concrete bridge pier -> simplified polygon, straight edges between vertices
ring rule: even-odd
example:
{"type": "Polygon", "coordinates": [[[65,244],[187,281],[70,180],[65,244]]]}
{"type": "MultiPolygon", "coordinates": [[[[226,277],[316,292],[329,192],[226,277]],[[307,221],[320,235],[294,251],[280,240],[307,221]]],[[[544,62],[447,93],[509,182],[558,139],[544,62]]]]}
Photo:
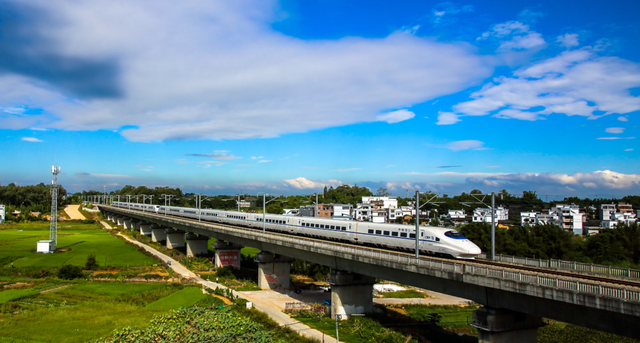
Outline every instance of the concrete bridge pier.
{"type": "Polygon", "coordinates": [[[203,235],[199,236],[193,233],[187,233],[186,237],[187,257],[193,257],[199,255],[208,255],[208,243],[209,237],[203,235]]]}
{"type": "Polygon", "coordinates": [[[241,259],[241,250],[243,246],[237,244],[224,242],[225,241],[218,241],[214,242],[215,254],[214,264],[216,268],[231,266],[234,268],[239,270],[241,267],[240,263],[241,259]]]}
{"type": "Polygon", "coordinates": [[[375,283],[375,278],[372,277],[340,270],[332,270],[330,275],[331,295],[331,318],[334,319],[336,315],[340,315],[342,319],[347,319],[347,315],[356,314],[369,313],[373,311],[373,286],[375,283]]]}
{"type": "Polygon", "coordinates": [[[139,233],[142,235],[146,235],[148,236],[152,234],[151,225],[153,224],[146,222],[139,224],[139,233]]]}
{"type": "Polygon", "coordinates": [[[258,263],[258,287],[264,290],[279,288],[283,288],[287,289],[290,288],[290,265],[293,259],[289,257],[279,255],[275,255],[272,253],[263,251],[255,256],[255,259],[258,263]]]}
{"type": "Polygon", "coordinates": [[[497,309],[484,306],[473,312],[473,321],[469,325],[478,329],[478,342],[483,343],[503,343],[512,342],[533,343],[537,343],[537,334],[538,328],[545,325],[541,317],[529,314],[502,309],[497,309]]]}
{"type": "Polygon", "coordinates": [[[166,241],[166,227],[158,226],[153,226],[151,230],[151,238],[152,242],[161,242],[166,241]]]}
{"type": "Polygon", "coordinates": [[[132,231],[140,231],[140,228],[143,223],[141,220],[136,220],[132,222],[132,231]]]}
{"type": "Polygon", "coordinates": [[[185,232],[183,231],[172,228],[169,229],[166,229],[166,246],[169,250],[170,249],[180,248],[185,246],[185,232]]]}
{"type": "Polygon", "coordinates": [[[125,217],[123,216],[117,216],[116,224],[120,226],[124,226],[124,221],[125,217]]]}
{"type": "Polygon", "coordinates": [[[133,219],[129,218],[125,218],[124,221],[124,227],[128,230],[132,230],[133,228],[133,221],[136,221],[133,219]]]}
{"type": "Polygon", "coordinates": [[[104,216],[106,216],[107,220],[112,221],[113,221],[113,214],[110,212],[105,211],[104,213],[103,211],[104,216]]]}

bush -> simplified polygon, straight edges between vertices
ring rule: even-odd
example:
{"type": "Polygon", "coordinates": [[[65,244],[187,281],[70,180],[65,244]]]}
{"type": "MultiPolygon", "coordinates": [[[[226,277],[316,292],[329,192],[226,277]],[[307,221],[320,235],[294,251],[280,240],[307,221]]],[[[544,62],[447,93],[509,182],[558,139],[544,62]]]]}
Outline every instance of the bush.
{"type": "Polygon", "coordinates": [[[234,268],[230,266],[225,266],[227,267],[218,268],[216,272],[216,276],[221,277],[226,277],[235,278],[235,276],[233,273],[234,268]]]}
{"type": "Polygon", "coordinates": [[[91,270],[96,268],[98,267],[98,263],[97,263],[95,254],[90,254],[87,259],[85,263],[85,267],[87,270],[91,270]]]}
{"type": "Polygon", "coordinates": [[[83,277],[84,275],[81,268],[80,267],[68,264],[64,264],[63,266],[59,268],[57,275],[58,278],[68,280],[72,280],[74,279],[83,277]]]}

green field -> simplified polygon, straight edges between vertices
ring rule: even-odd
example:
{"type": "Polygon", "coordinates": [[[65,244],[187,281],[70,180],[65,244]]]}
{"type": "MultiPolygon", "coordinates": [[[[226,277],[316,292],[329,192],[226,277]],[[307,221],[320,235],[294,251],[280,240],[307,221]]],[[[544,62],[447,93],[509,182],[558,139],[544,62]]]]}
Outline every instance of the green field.
{"type": "MultiPolygon", "coordinates": [[[[26,288],[12,291],[20,291],[24,297],[0,305],[0,334],[3,338],[2,342],[30,342],[34,341],[51,342],[84,342],[104,336],[113,330],[125,326],[145,327],[154,315],[164,313],[164,310],[146,308],[147,305],[181,290],[182,286],[178,284],[141,284],[114,282],[98,283],[84,282],[79,284],[69,284],[54,289],[48,292],[41,292],[42,286],[26,288]]],[[[11,291],[1,291],[1,295],[11,291]]]]}
{"type": "Polygon", "coordinates": [[[192,306],[198,302],[210,296],[210,295],[203,294],[201,288],[195,287],[187,287],[182,290],[171,295],[163,298],[146,306],[147,309],[166,310],[177,309],[181,307],[188,307],[192,306]]]}
{"type": "Polygon", "coordinates": [[[95,254],[99,267],[112,266],[120,267],[152,265],[157,261],[138,252],[136,247],[125,243],[121,240],[98,228],[95,224],[61,223],[58,229],[58,252],[51,254],[36,253],[36,241],[49,239],[49,223],[30,223],[30,224],[12,225],[6,224],[0,225],[0,268],[18,268],[38,267],[57,268],[65,263],[79,266],[83,266],[89,254],[95,254]]]}

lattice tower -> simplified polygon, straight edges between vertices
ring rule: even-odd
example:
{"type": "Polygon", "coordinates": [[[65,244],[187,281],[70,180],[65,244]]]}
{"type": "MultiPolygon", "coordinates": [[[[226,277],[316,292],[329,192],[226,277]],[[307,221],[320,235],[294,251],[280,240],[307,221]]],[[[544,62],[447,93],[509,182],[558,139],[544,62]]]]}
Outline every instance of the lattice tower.
{"type": "Polygon", "coordinates": [[[58,166],[52,166],[52,170],[53,178],[51,191],[52,199],[51,207],[50,230],[50,238],[53,242],[53,250],[57,249],[57,210],[58,188],[57,176],[60,172],[61,168],[58,166]]]}

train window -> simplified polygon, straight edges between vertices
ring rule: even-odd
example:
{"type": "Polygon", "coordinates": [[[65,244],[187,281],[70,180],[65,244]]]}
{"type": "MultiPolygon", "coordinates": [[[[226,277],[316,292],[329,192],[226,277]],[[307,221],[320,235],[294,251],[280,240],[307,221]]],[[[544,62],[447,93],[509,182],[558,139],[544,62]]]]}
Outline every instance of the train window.
{"type": "Polygon", "coordinates": [[[409,238],[415,238],[415,233],[411,233],[410,235],[409,233],[409,238]]]}
{"type": "Polygon", "coordinates": [[[381,230],[376,230],[375,233],[379,235],[383,233],[382,232],[381,230]]]}
{"type": "Polygon", "coordinates": [[[320,228],[324,228],[324,224],[322,224],[321,223],[320,228]]]}
{"type": "Polygon", "coordinates": [[[460,239],[464,238],[464,237],[461,233],[457,231],[452,230],[450,231],[445,232],[445,236],[453,238],[460,239]]]}
{"type": "Polygon", "coordinates": [[[368,231],[369,234],[373,234],[374,232],[374,230],[370,229],[368,231]]]}
{"type": "Polygon", "coordinates": [[[398,232],[392,232],[392,236],[398,237],[396,236],[398,236],[398,232]]]}
{"type": "Polygon", "coordinates": [[[420,235],[422,237],[424,237],[424,232],[421,232],[420,235]]]}
{"type": "Polygon", "coordinates": [[[321,226],[319,224],[315,224],[315,227],[318,228],[321,226]]]}
{"type": "Polygon", "coordinates": [[[436,236],[436,241],[440,241],[441,240],[437,237],[436,236]]]}
{"type": "Polygon", "coordinates": [[[407,233],[403,232],[399,235],[402,237],[407,237],[407,233]]]}
{"type": "Polygon", "coordinates": [[[335,229],[335,227],[336,226],[332,225],[331,224],[330,229],[334,230],[332,229],[335,229]]]}
{"type": "Polygon", "coordinates": [[[384,231],[384,235],[390,236],[388,235],[390,235],[390,232],[388,231],[384,231]]]}
{"type": "Polygon", "coordinates": [[[346,231],[346,227],[342,227],[342,231],[346,231]]]}

